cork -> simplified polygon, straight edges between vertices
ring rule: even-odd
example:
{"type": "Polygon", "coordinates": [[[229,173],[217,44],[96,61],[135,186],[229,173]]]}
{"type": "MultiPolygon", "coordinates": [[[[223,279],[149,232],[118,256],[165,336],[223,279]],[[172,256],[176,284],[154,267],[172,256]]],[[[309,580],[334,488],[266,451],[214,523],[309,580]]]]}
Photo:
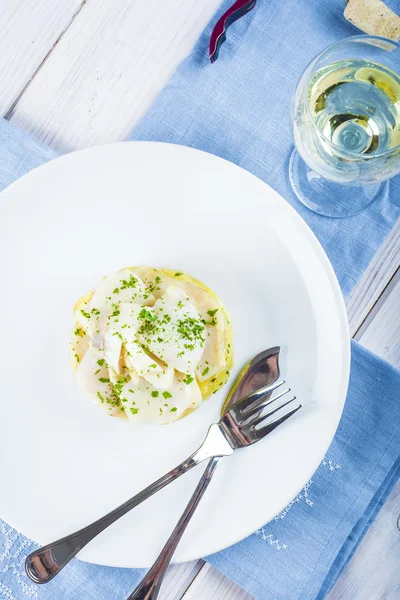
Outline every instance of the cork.
{"type": "Polygon", "coordinates": [[[400,17],[390,9],[380,0],[348,0],[344,13],[345,18],[352,24],[366,33],[371,35],[375,35],[385,37],[395,41],[400,41],[400,17]]]}

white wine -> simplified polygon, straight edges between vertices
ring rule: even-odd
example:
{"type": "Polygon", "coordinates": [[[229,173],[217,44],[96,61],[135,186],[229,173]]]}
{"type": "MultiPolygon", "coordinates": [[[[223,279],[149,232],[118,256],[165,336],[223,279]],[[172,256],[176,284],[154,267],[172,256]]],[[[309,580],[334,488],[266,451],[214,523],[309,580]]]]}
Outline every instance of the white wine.
{"type": "Polygon", "coordinates": [[[400,144],[400,76],[390,69],[380,64],[360,59],[336,61],[317,71],[312,78],[309,87],[309,104],[313,119],[317,127],[330,142],[347,152],[363,154],[381,153],[400,144]]]}
{"type": "Polygon", "coordinates": [[[400,77],[398,73],[379,63],[359,58],[335,61],[315,71],[309,79],[305,73],[299,86],[294,105],[293,123],[295,143],[302,157],[315,172],[330,180],[350,185],[367,184],[389,178],[399,171],[400,154],[400,77]]]}
{"type": "Polygon", "coordinates": [[[321,52],[306,68],[297,86],[292,109],[293,136],[297,151],[292,152],[289,163],[289,177],[294,192],[302,203],[312,211],[330,217],[349,217],[363,210],[381,196],[383,202],[387,198],[388,188],[383,182],[400,173],[400,44],[390,40],[373,36],[360,35],[338,41],[321,52]]]}

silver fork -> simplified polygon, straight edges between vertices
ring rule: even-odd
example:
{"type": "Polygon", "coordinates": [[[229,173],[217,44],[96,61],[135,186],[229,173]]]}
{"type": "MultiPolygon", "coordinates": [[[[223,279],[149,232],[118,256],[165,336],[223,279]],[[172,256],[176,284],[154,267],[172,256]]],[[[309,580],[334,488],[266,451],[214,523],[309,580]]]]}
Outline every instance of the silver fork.
{"type": "Polygon", "coordinates": [[[295,397],[279,402],[290,390],[284,390],[272,399],[271,392],[282,384],[282,380],[246,396],[235,404],[222,417],[219,422],[212,425],[201,448],[211,458],[199,483],[185,510],[159,556],[142,581],[126,600],[156,600],[165,574],[177,546],[202,497],[205,492],[218,465],[223,457],[231,455],[235,450],[248,446],[261,440],[294,414],[301,408],[300,404],[290,408],[283,412],[279,412],[293,402],[295,397]],[[274,419],[270,418],[277,413],[274,419]]]}
{"type": "MultiPolygon", "coordinates": [[[[25,565],[26,573],[33,582],[40,584],[45,584],[55,577],[74,556],[93,539],[113,523],[142,502],[200,463],[217,455],[221,456],[227,447],[224,438],[219,437],[219,443],[215,433],[215,429],[211,428],[202,446],[187,459],[121,505],[85,527],[34,551],[26,558],[25,565]],[[220,442],[221,448],[217,447],[220,442]]],[[[252,409],[254,403],[259,402],[258,410],[261,410],[261,403],[270,398],[272,392],[285,383],[280,379],[279,360],[280,347],[276,346],[261,352],[245,365],[231,389],[221,410],[222,417],[243,398],[253,397],[248,407],[252,409]]]]}

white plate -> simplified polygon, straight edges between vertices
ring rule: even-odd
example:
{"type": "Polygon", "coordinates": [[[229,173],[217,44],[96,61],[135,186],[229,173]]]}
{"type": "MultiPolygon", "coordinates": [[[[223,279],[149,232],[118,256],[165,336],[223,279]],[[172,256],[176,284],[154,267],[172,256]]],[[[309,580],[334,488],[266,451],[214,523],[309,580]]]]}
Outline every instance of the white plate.
{"type": "MultiPolygon", "coordinates": [[[[223,460],[176,553],[175,562],[188,561],[220,550],[251,534],[282,510],[304,485],[316,469],[332,439],[343,408],[349,375],[349,337],[344,303],[333,271],[315,236],[288,203],[263,182],[229,162],[192,149],[164,144],[130,142],[89,149],[60,157],[25,176],[0,194],[1,316],[1,413],[0,426],[1,518],[43,545],[84,526],[124,501],[192,453],[201,442],[210,423],[217,420],[226,392],[244,363],[260,351],[274,345],[281,345],[281,371],[306,408],[266,440],[223,460]],[[185,271],[212,287],[229,309],[233,320],[236,363],[229,385],[185,419],[168,426],[138,426],[110,418],[87,400],[77,385],[69,363],[68,342],[73,320],[72,307],[77,298],[101,281],[102,276],[123,267],[140,263],[185,271]]],[[[203,467],[198,467],[112,525],[80,553],[81,559],[106,565],[142,567],[152,564],[194,489],[203,467]]]]}

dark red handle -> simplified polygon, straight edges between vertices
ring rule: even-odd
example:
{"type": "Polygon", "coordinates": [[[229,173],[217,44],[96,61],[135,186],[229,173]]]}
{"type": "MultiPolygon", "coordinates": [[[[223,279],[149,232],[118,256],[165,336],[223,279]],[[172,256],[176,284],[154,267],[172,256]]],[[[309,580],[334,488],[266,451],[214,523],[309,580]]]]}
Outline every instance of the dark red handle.
{"type": "Polygon", "coordinates": [[[255,5],[257,0],[237,0],[222,16],[218,21],[214,28],[210,38],[209,53],[210,60],[212,63],[217,60],[220,48],[226,37],[226,32],[229,26],[235,21],[251,10],[255,5]]]}

